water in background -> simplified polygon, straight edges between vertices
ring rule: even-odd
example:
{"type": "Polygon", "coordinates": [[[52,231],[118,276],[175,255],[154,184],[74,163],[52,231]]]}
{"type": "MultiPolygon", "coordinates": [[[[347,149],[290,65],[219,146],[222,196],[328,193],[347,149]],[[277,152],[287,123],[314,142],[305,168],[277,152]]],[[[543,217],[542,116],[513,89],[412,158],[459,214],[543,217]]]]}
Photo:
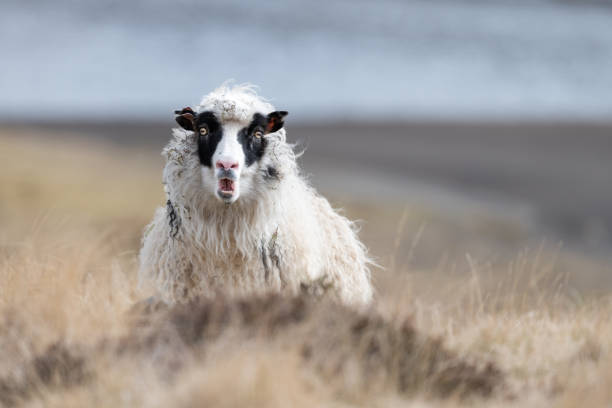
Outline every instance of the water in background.
{"type": "Polygon", "coordinates": [[[612,113],[612,8],[602,3],[539,1],[351,1],[335,0],[300,2],[296,1],[160,1],[4,0],[0,8],[0,119],[75,118],[128,118],[167,117],[171,109],[197,103],[202,94],[229,78],[260,85],[262,94],[293,114],[294,119],[315,117],[377,119],[388,118],[477,118],[481,117],[580,118],[607,119],[612,113]]]}

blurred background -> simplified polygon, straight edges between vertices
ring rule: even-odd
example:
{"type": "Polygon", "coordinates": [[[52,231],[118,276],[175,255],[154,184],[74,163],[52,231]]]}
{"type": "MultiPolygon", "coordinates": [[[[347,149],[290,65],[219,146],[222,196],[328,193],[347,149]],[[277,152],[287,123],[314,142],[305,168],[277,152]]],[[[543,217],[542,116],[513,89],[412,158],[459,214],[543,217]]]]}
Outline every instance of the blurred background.
{"type": "Polygon", "coordinates": [[[84,218],[101,226],[116,225],[129,233],[129,249],[136,253],[141,230],[163,200],[160,151],[169,138],[174,109],[197,104],[202,96],[228,79],[257,84],[261,95],[290,114],[287,122],[288,138],[306,152],[300,162],[310,181],[352,218],[361,219],[362,236],[383,268],[375,276],[379,290],[391,289],[398,272],[408,271],[428,281],[435,271],[458,274],[476,267],[504,275],[521,257],[544,258],[557,275],[566,274],[578,292],[606,292],[612,288],[612,183],[612,2],[539,0],[317,1],[134,1],[4,0],[0,6],[0,183],[0,221],[6,235],[46,217],[84,218]]]}

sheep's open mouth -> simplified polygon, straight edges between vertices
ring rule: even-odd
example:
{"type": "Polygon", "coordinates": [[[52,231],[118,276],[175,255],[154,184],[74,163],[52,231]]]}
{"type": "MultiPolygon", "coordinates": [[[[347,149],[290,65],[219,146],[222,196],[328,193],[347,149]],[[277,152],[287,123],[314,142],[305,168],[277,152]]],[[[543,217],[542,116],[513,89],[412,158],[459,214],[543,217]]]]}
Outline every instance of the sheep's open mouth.
{"type": "Polygon", "coordinates": [[[235,189],[235,181],[228,178],[223,178],[219,180],[219,191],[224,195],[231,195],[234,193],[235,189]]]}

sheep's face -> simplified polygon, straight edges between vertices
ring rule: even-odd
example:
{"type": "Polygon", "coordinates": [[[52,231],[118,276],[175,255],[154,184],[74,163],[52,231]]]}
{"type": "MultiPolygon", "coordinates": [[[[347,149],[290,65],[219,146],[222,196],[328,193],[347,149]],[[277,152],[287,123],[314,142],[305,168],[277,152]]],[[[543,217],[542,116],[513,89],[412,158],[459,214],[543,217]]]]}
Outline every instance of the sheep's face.
{"type": "Polygon", "coordinates": [[[208,111],[197,114],[188,108],[175,112],[180,115],[175,119],[184,129],[196,132],[198,139],[198,153],[201,166],[203,188],[228,205],[233,203],[241,196],[247,196],[255,192],[255,179],[260,172],[259,165],[266,152],[267,141],[265,136],[269,133],[275,132],[283,127],[283,118],[288,113],[284,111],[276,111],[264,116],[258,113],[254,114],[250,122],[230,121],[220,121],[214,113],[208,111]]]}

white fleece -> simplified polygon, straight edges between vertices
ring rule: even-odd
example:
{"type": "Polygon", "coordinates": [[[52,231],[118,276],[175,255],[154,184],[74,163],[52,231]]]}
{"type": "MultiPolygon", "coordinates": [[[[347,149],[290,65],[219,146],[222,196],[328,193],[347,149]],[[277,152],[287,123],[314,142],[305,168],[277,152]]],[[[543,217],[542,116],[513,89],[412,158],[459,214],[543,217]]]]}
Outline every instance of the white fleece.
{"type": "MultiPolygon", "coordinates": [[[[162,299],[170,303],[185,301],[196,295],[209,296],[221,291],[234,296],[271,291],[286,291],[290,293],[305,291],[328,295],[348,304],[367,304],[372,298],[368,257],[364,245],[359,241],[354,224],[339,214],[300,176],[292,146],[287,143],[284,129],[265,135],[267,146],[263,157],[256,163],[248,194],[244,193],[232,204],[223,203],[203,188],[202,173],[197,151],[197,137],[193,132],[173,128],[173,137],[163,151],[166,161],[163,178],[169,205],[159,208],[144,233],[140,255],[140,281],[153,281],[162,299]],[[277,172],[268,172],[271,167],[277,172]]],[[[249,121],[256,111],[264,115],[274,110],[270,104],[258,97],[250,86],[222,87],[205,96],[197,111],[212,110],[221,121],[249,121]]]]}

